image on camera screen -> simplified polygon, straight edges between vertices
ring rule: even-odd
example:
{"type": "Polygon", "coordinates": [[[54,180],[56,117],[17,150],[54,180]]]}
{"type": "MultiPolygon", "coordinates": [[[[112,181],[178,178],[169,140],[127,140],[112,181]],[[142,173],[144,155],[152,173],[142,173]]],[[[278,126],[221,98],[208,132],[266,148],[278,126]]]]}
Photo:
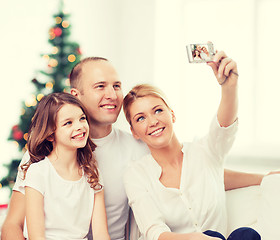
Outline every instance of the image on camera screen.
{"type": "Polygon", "coordinates": [[[207,62],[212,61],[214,54],[215,56],[214,48],[212,43],[207,43],[205,44],[189,44],[187,47],[188,56],[190,64],[191,63],[203,63],[207,62]]]}

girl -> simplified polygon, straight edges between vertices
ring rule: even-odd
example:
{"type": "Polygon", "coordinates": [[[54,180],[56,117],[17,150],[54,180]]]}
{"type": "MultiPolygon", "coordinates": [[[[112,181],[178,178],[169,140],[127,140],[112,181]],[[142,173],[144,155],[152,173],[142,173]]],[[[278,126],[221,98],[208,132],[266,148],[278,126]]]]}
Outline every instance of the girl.
{"type": "Polygon", "coordinates": [[[200,53],[198,49],[195,49],[193,55],[194,62],[195,61],[201,61],[202,59],[200,55],[200,53]]]}
{"type": "Polygon", "coordinates": [[[49,240],[54,239],[65,239],[69,240],[74,239],[87,239],[86,236],[89,230],[90,222],[92,226],[93,239],[110,239],[107,228],[106,215],[104,201],[104,193],[99,174],[92,152],[95,148],[95,146],[89,137],[89,126],[87,120],[86,110],[79,100],[70,94],[66,93],[53,93],[43,98],[39,103],[31,122],[28,139],[28,149],[31,161],[21,166],[25,174],[26,218],[28,235],[28,239],[45,239],[49,240]]]}
{"type": "MultiPolygon", "coordinates": [[[[130,123],[132,133],[134,137],[145,142],[149,148],[151,153],[133,164],[125,173],[124,182],[130,205],[134,213],[136,221],[144,239],[153,240],[177,239],[204,240],[225,239],[226,229],[226,214],[223,170],[223,159],[232,146],[237,128],[237,84],[238,76],[236,63],[227,57],[224,52],[217,52],[213,62],[208,63],[212,68],[217,79],[222,88],[222,96],[217,114],[212,123],[208,135],[202,139],[189,143],[180,144],[173,130],[175,119],[174,113],[168,105],[160,91],[150,85],[139,85],[133,88],[125,97],[123,106],[127,121],[130,123]]],[[[241,228],[234,231],[228,239],[245,240],[260,239],[259,233],[250,228],[241,228]]]]}

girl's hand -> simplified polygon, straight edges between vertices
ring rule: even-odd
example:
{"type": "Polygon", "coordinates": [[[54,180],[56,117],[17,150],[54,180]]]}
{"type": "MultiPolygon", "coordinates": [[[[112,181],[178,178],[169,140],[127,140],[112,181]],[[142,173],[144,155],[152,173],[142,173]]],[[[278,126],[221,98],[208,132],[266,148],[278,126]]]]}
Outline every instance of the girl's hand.
{"type": "Polygon", "coordinates": [[[219,84],[222,85],[227,85],[236,84],[238,79],[239,74],[238,76],[237,66],[236,62],[229,58],[227,56],[224,51],[217,51],[213,59],[213,61],[207,63],[212,69],[216,77],[219,84]]]}

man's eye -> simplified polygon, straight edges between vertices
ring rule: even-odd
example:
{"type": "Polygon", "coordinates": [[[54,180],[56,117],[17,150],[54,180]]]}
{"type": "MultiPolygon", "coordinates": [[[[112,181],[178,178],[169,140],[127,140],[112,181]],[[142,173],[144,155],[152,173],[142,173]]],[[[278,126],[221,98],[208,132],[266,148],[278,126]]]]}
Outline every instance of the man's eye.
{"type": "Polygon", "coordinates": [[[97,85],[96,88],[104,88],[104,85],[100,84],[101,85],[97,85]]]}
{"type": "Polygon", "coordinates": [[[115,84],[114,87],[116,89],[121,89],[121,85],[119,84],[115,84]]]}
{"type": "Polygon", "coordinates": [[[139,122],[144,120],[144,117],[142,116],[140,117],[138,117],[136,121],[139,122]]]}

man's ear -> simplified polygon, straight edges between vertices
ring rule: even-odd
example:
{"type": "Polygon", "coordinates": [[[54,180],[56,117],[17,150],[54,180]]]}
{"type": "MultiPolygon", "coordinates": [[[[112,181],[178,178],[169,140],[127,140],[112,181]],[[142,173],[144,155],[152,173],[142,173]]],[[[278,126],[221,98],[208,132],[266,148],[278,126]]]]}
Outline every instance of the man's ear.
{"type": "Polygon", "coordinates": [[[80,94],[79,90],[75,88],[71,88],[70,92],[73,96],[78,97],[80,94]]]}
{"type": "Polygon", "coordinates": [[[134,138],[138,140],[141,139],[139,137],[135,132],[132,126],[131,125],[130,129],[134,138]]]}
{"type": "Polygon", "coordinates": [[[174,123],[176,122],[176,118],[175,114],[173,110],[171,110],[172,120],[173,124],[174,123]]]}

